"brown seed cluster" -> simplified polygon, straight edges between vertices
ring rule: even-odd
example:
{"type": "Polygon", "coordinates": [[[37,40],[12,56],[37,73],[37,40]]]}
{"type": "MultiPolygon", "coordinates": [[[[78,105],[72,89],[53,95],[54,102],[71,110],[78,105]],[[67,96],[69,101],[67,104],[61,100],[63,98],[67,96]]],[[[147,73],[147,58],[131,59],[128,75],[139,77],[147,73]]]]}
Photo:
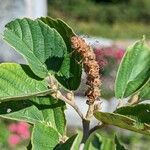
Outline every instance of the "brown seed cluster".
{"type": "Polygon", "coordinates": [[[87,75],[87,79],[86,83],[88,86],[88,88],[85,94],[88,98],[87,103],[88,104],[90,105],[94,103],[95,99],[96,101],[100,95],[100,92],[99,87],[101,83],[100,79],[99,70],[99,66],[95,59],[95,55],[93,51],[89,45],[81,38],[77,36],[73,36],[71,39],[72,44],[72,48],[76,50],[76,51],[80,53],[83,58],[83,65],[85,72],[87,75]]]}

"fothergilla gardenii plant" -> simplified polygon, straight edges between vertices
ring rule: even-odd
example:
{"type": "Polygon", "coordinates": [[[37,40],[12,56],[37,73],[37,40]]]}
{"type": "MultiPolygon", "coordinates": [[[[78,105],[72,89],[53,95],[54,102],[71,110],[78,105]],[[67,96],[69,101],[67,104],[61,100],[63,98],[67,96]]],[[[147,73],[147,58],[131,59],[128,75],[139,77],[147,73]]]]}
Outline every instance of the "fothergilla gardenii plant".
{"type": "Polygon", "coordinates": [[[66,23],[59,19],[53,19],[48,17],[42,18],[44,17],[33,20],[26,18],[14,20],[6,25],[3,35],[4,40],[19,53],[23,56],[27,63],[26,64],[6,63],[0,63],[0,117],[15,120],[24,121],[30,123],[33,127],[31,137],[31,141],[29,144],[28,149],[37,150],[71,150],[97,150],[95,149],[105,150],[109,149],[114,150],[127,149],[122,145],[121,145],[116,135],[111,138],[106,138],[101,134],[100,129],[108,125],[111,125],[143,134],[150,135],[150,105],[145,100],[150,100],[150,49],[145,43],[145,37],[128,48],[125,53],[119,67],[116,79],[115,88],[115,97],[120,103],[114,112],[101,112],[101,106],[102,100],[100,99],[101,91],[101,75],[99,74],[101,71],[92,48],[80,37],[75,34],[74,32],[66,23]],[[78,114],[83,125],[83,131],[67,138],[66,127],[67,126],[64,112],[66,103],[72,106],[78,114]],[[86,80],[87,90],[84,92],[87,99],[84,106],[88,105],[88,109],[86,114],[83,114],[76,102],[76,98],[73,94],[80,86],[82,70],[86,73],[87,78],[86,80]],[[96,118],[100,123],[93,128],[90,127],[91,119],[96,118]],[[127,103],[122,103],[126,97],[127,103]]]}

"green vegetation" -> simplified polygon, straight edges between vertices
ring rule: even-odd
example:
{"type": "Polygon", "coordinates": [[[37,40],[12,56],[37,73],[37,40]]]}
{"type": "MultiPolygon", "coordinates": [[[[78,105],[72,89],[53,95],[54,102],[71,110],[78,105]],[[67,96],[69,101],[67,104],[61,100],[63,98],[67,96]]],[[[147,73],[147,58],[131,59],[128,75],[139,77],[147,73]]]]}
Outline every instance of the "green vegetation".
{"type": "Polygon", "coordinates": [[[148,38],[146,39],[150,39],[150,26],[142,23],[127,23],[129,22],[122,23],[118,23],[111,25],[107,24],[103,24],[96,22],[79,22],[76,20],[68,20],[69,25],[73,27],[75,31],[81,34],[91,35],[105,37],[115,39],[128,39],[141,37],[141,35],[144,35],[148,38]]]}
{"type": "Polygon", "coordinates": [[[149,0],[145,0],[139,1],[139,0],[117,1],[118,0],[113,1],[107,0],[107,3],[101,0],[70,0],[72,1],[66,0],[49,0],[49,15],[53,17],[62,18],[66,21],[73,27],[75,31],[81,34],[85,34],[110,38],[117,39],[137,38],[144,34],[149,40],[150,36],[150,32],[149,28],[150,22],[150,11],[149,13],[150,4],[149,0]]]}
{"type": "MultiPolygon", "coordinates": [[[[71,28],[63,21],[59,19],[56,20],[48,17],[44,18],[43,17],[33,20],[28,18],[18,19],[12,21],[6,25],[3,35],[4,40],[8,43],[19,53],[24,57],[27,62],[25,65],[13,63],[4,63],[0,64],[0,119],[2,118],[19,121],[24,121],[30,123],[32,127],[31,141],[27,149],[38,150],[56,150],[69,149],[98,150],[127,150],[120,142],[120,140],[116,135],[117,131],[112,137],[106,137],[99,133],[97,129],[100,129],[109,125],[111,125],[150,136],[150,103],[141,104],[140,102],[146,99],[150,99],[149,95],[150,91],[150,78],[149,74],[150,68],[150,49],[146,44],[144,38],[128,48],[120,64],[116,78],[115,91],[115,98],[123,104],[118,109],[118,107],[112,112],[102,112],[103,108],[101,104],[104,100],[99,101],[100,91],[100,84],[102,79],[99,75],[99,67],[95,57],[94,53],[84,40],[76,35],[72,28],[71,28]],[[67,122],[65,113],[66,103],[72,107],[79,116],[83,129],[81,133],[75,134],[71,137],[68,137],[66,132],[67,122]],[[78,89],[81,82],[81,77],[82,69],[84,69],[86,76],[86,84],[87,90],[85,91],[86,101],[83,105],[83,107],[89,106],[85,114],[81,110],[81,104],[77,105],[75,94],[74,92],[78,89]],[[90,127],[90,123],[92,123],[94,117],[102,123],[91,128],[90,127]],[[127,103],[123,105],[124,98],[127,98],[127,103]],[[82,60],[82,64],[78,63],[78,60],[82,60]]],[[[3,138],[7,139],[7,131],[3,138]]],[[[19,142],[18,139],[15,143],[19,142]]]]}

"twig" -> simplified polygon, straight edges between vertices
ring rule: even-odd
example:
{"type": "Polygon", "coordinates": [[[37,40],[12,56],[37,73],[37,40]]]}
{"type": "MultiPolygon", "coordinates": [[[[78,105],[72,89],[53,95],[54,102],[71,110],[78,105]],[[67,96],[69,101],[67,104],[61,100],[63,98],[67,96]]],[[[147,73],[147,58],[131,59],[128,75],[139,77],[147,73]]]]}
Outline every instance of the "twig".
{"type": "Polygon", "coordinates": [[[57,80],[51,76],[49,76],[50,83],[49,84],[49,88],[50,86],[53,90],[57,91],[55,93],[51,94],[54,98],[59,99],[65,102],[74,108],[75,110],[81,118],[82,119],[84,119],[84,117],[82,113],[78,107],[75,102],[73,93],[69,91],[71,93],[67,93],[69,94],[69,98],[67,94],[67,98],[64,96],[63,95],[59,90],[58,88],[58,84],[59,84],[57,80]]]}
{"type": "Polygon", "coordinates": [[[90,104],[92,105],[89,105],[88,110],[86,115],[86,119],[89,120],[92,118],[94,109],[94,104],[90,104]]]}
{"type": "MultiPolygon", "coordinates": [[[[83,144],[85,143],[89,136],[90,126],[90,120],[85,119],[82,113],[79,108],[76,104],[74,98],[74,96],[72,97],[69,96],[68,99],[62,95],[62,93],[58,90],[56,93],[52,94],[52,96],[61,100],[67,103],[75,109],[75,110],[81,118],[82,119],[83,131],[83,137],[81,142],[80,149],[82,150],[83,146],[84,146],[83,144]]],[[[88,115],[89,113],[89,117],[91,115],[91,111],[90,110],[92,109],[90,109],[88,115]]]]}
{"type": "Polygon", "coordinates": [[[82,113],[74,101],[72,101],[63,96],[61,92],[58,90],[57,92],[52,94],[52,96],[63,101],[67,103],[75,109],[75,110],[81,118],[82,119],[84,119],[84,117],[82,113]]]}
{"type": "Polygon", "coordinates": [[[104,123],[101,124],[96,126],[91,129],[90,128],[89,134],[93,133],[95,131],[104,127],[105,126],[107,125],[104,123]]]}
{"type": "Polygon", "coordinates": [[[85,143],[89,136],[89,133],[90,129],[89,131],[90,127],[90,121],[85,119],[82,120],[83,130],[83,135],[82,142],[80,143],[85,143]]]}
{"type": "Polygon", "coordinates": [[[83,136],[81,144],[86,142],[86,141],[88,138],[90,134],[90,122],[91,118],[93,115],[94,108],[94,104],[90,104],[92,105],[89,105],[87,113],[85,119],[82,120],[83,130],[83,136]]]}
{"type": "MultiPolygon", "coordinates": [[[[83,130],[83,136],[82,141],[80,146],[82,146],[79,148],[83,149],[84,144],[89,136],[90,124],[90,120],[85,119],[82,113],[77,105],[76,105],[73,92],[68,92],[65,98],[65,96],[64,96],[58,88],[59,87],[55,84],[51,85],[50,85],[52,89],[54,89],[56,92],[52,94],[53,97],[61,100],[65,102],[74,108],[74,109],[78,114],[82,120],[83,130]]],[[[94,105],[90,105],[89,108],[88,112],[87,113],[87,118],[88,118],[92,117],[90,116],[93,115],[94,105]]]]}

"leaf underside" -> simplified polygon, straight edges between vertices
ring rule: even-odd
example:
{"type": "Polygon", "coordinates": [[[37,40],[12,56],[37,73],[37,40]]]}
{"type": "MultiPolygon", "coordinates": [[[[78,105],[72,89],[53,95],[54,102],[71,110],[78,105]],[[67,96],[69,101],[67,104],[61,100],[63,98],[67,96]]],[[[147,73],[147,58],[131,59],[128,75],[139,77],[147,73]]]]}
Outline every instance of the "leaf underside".
{"type": "Polygon", "coordinates": [[[134,46],[128,48],[126,53],[123,58],[121,64],[120,64],[116,79],[115,90],[115,94],[117,98],[123,98],[127,97],[131,95],[140,89],[148,80],[150,76],[150,50],[145,43],[144,40],[142,40],[137,42],[133,45],[134,46]]]}
{"type": "Polygon", "coordinates": [[[107,124],[108,124],[120,127],[121,128],[126,129],[137,132],[142,134],[149,135],[150,135],[150,119],[148,118],[150,114],[150,105],[148,105],[148,104],[144,106],[142,103],[140,106],[133,106],[135,107],[129,106],[120,108],[113,113],[101,112],[98,111],[94,113],[95,118],[107,124]]]}
{"type": "Polygon", "coordinates": [[[150,104],[137,104],[139,105],[127,106],[121,107],[114,111],[116,112],[113,113],[116,113],[127,116],[141,123],[145,123],[150,124],[150,116],[149,118],[150,114],[150,104]]]}

